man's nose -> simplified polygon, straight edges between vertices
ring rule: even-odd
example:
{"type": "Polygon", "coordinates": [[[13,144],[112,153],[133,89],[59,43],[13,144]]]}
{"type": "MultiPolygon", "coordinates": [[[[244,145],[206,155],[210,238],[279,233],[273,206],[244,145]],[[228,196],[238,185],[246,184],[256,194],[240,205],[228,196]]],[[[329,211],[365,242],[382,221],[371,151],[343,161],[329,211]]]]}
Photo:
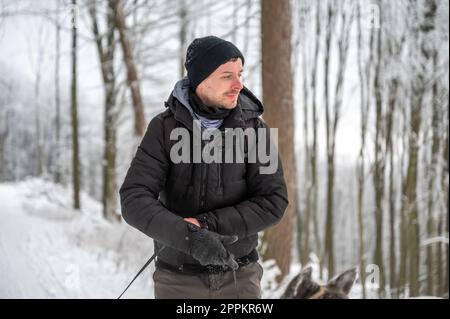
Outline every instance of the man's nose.
{"type": "Polygon", "coordinates": [[[242,90],[243,86],[243,84],[241,78],[236,78],[232,85],[232,90],[234,91],[238,91],[242,90]]]}

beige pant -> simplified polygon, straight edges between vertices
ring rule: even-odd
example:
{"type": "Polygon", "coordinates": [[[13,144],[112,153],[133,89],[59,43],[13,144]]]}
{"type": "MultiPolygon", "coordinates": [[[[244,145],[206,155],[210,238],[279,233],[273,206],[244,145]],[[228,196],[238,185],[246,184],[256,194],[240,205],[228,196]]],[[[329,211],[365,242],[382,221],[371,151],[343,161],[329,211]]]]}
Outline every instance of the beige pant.
{"type": "Polygon", "coordinates": [[[260,284],[263,273],[263,268],[258,262],[254,262],[242,267],[236,271],[237,289],[236,288],[232,271],[216,274],[209,274],[205,273],[196,275],[188,275],[177,273],[164,269],[156,269],[153,275],[155,299],[257,299],[261,298],[261,288],[260,284]]]}

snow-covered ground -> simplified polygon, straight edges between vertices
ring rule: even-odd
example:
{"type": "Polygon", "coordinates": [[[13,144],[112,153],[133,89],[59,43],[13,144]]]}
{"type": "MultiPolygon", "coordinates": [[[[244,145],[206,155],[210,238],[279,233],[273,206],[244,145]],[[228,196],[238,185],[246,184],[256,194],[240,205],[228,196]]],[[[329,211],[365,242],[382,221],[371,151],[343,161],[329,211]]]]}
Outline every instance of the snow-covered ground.
{"type": "MultiPolygon", "coordinates": [[[[0,184],[0,298],[116,298],[153,252],[153,245],[151,239],[123,223],[110,223],[102,219],[100,204],[85,195],[81,198],[83,207],[81,211],[75,211],[70,208],[71,192],[60,186],[37,179],[31,179],[23,182],[7,184],[0,184]]],[[[153,269],[152,264],[125,294],[123,298],[153,298],[153,290],[151,276],[153,269]]]]}
{"type": "MultiPolygon", "coordinates": [[[[40,179],[29,179],[21,182],[0,184],[0,298],[116,298],[146,261],[153,253],[152,240],[125,223],[111,223],[103,220],[101,204],[91,198],[86,194],[82,194],[82,210],[78,211],[71,209],[71,190],[40,179]]],[[[280,285],[276,284],[275,279],[279,272],[273,261],[266,261],[263,265],[265,271],[262,281],[262,298],[279,298],[288,282],[300,271],[300,264],[292,264],[291,273],[280,285]]],[[[152,276],[155,267],[151,264],[126,293],[123,298],[154,298],[152,276]]],[[[361,298],[361,286],[355,285],[350,295],[351,298],[361,298]]],[[[313,278],[317,280],[318,266],[313,264],[313,278]]]]}
{"type": "MultiPolygon", "coordinates": [[[[29,179],[21,182],[0,184],[0,298],[116,298],[146,261],[153,253],[152,240],[125,223],[109,223],[102,218],[101,204],[84,194],[82,196],[82,210],[78,211],[71,209],[71,190],[41,179],[29,179]]],[[[123,298],[154,298],[152,276],[155,267],[151,264],[129,289],[123,298]]],[[[264,264],[266,268],[263,279],[263,298],[275,298],[279,293],[274,280],[278,272],[270,261],[264,264]]]]}

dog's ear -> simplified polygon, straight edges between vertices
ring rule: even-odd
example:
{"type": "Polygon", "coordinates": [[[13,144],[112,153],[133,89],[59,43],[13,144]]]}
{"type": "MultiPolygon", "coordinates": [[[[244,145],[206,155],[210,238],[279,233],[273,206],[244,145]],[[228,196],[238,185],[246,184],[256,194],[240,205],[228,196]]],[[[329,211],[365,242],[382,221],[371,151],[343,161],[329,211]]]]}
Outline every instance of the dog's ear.
{"type": "Polygon", "coordinates": [[[280,298],[281,299],[291,299],[295,298],[296,291],[298,284],[300,280],[300,274],[297,274],[289,283],[284,292],[280,298]]]}
{"type": "Polygon", "coordinates": [[[327,287],[333,289],[341,291],[343,291],[347,296],[350,291],[355,281],[357,272],[356,273],[356,268],[352,268],[333,278],[328,282],[327,287]]]}
{"type": "Polygon", "coordinates": [[[312,268],[310,267],[306,267],[299,275],[298,286],[297,284],[296,294],[293,298],[300,299],[307,299],[315,293],[320,289],[320,287],[317,283],[312,280],[312,268]]]}

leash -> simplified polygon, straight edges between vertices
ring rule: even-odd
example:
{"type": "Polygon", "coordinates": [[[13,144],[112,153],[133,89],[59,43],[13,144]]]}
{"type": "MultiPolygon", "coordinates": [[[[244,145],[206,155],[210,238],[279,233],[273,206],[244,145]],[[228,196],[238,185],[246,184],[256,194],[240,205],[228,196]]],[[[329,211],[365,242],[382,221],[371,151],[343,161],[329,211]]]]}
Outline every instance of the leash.
{"type": "MultiPolygon", "coordinates": [[[[236,269],[235,269],[231,267],[230,268],[233,274],[234,287],[236,294],[236,298],[239,299],[240,299],[239,296],[238,281],[237,280],[236,269]]],[[[234,259],[233,255],[229,252],[227,250],[228,258],[234,259]]]]}
{"type": "Polygon", "coordinates": [[[234,282],[235,290],[237,299],[240,299],[239,295],[238,284],[236,274],[236,270],[232,269],[234,282]]]}
{"type": "MultiPolygon", "coordinates": [[[[155,252],[145,264],[139,271],[128,285],[125,289],[120,295],[117,299],[120,299],[122,296],[128,289],[132,284],[146,268],[155,258],[158,252],[159,251],[155,251],[155,252]]],[[[161,252],[165,247],[164,245],[160,250],[159,252],[161,252]]]]}
{"type": "MultiPolygon", "coordinates": [[[[150,258],[139,271],[125,289],[119,296],[117,299],[120,299],[133,283],[148,266],[152,261],[156,258],[158,251],[155,251],[155,252],[150,258]]],[[[238,282],[237,281],[236,270],[232,269],[231,269],[233,273],[234,286],[236,294],[237,299],[240,299],[239,296],[238,282]]],[[[165,247],[164,245],[160,250],[159,252],[161,252],[165,247]]]]}

